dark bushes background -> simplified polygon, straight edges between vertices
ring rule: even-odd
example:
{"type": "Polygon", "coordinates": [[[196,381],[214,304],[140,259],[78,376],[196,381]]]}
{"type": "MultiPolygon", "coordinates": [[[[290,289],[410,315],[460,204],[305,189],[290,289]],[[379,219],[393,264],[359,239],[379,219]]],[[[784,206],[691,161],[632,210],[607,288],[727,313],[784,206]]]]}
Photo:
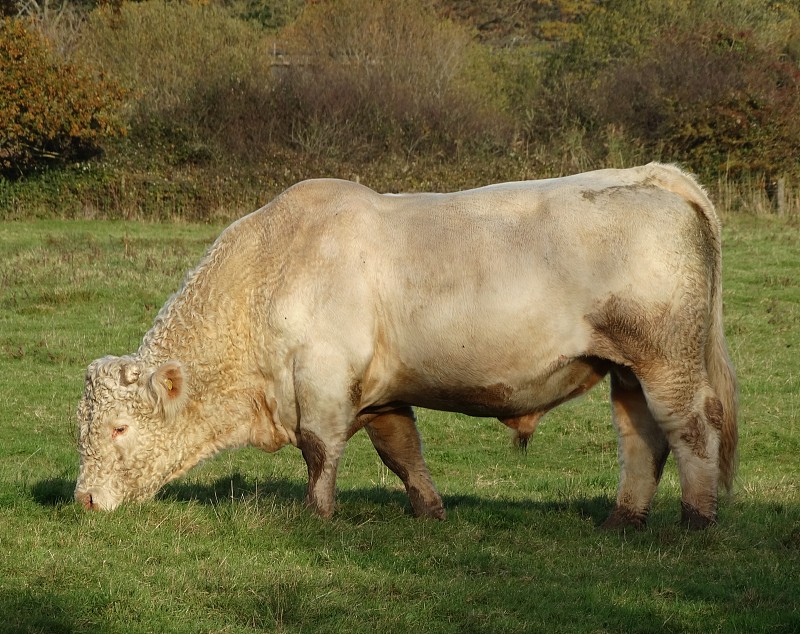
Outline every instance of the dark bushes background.
{"type": "MultiPolygon", "coordinates": [[[[387,189],[445,189],[658,160],[681,163],[711,182],[763,188],[777,181],[792,184],[800,174],[800,105],[799,100],[800,2],[688,0],[665,3],[660,0],[556,0],[541,3],[427,0],[315,0],[82,1],[60,5],[71,17],[59,22],[57,12],[37,14],[25,0],[17,3],[20,24],[49,38],[61,64],[90,69],[87,78],[101,79],[101,93],[77,92],[71,103],[91,117],[79,135],[67,124],[64,147],[106,152],[81,173],[62,171],[60,190],[80,191],[73,204],[92,214],[151,215],[154,208],[168,208],[167,215],[231,215],[301,178],[324,175],[366,179],[375,187],[387,189]]],[[[30,181],[10,193],[19,202],[33,186],[30,181]]],[[[62,152],[66,160],[83,160],[88,152],[62,152]]],[[[32,166],[52,151],[48,148],[26,159],[32,166]]]]}

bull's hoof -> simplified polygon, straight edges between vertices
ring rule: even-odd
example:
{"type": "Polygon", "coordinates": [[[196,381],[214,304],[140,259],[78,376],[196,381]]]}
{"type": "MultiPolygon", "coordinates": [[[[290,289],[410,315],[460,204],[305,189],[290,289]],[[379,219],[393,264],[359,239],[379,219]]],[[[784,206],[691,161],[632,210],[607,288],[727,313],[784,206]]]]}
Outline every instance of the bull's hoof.
{"type": "Polygon", "coordinates": [[[441,520],[446,520],[446,513],[441,498],[437,495],[432,499],[425,499],[424,495],[417,489],[409,488],[408,493],[409,499],[411,503],[414,515],[421,518],[431,518],[441,520]]]}
{"type": "Polygon", "coordinates": [[[681,524],[691,530],[702,530],[716,523],[716,519],[715,515],[708,516],[703,514],[695,508],[682,502],[681,507],[681,524]]]}
{"type": "Polygon", "coordinates": [[[630,528],[636,530],[642,530],[646,528],[646,524],[647,514],[635,511],[631,509],[617,506],[601,526],[603,530],[624,530],[630,528]]]}
{"type": "Polygon", "coordinates": [[[419,510],[415,509],[414,512],[416,517],[437,519],[442,521],[446,519],[446,512],[443,506],[439,505],[434,507],[426,507],[425,509],[419,510]]]}

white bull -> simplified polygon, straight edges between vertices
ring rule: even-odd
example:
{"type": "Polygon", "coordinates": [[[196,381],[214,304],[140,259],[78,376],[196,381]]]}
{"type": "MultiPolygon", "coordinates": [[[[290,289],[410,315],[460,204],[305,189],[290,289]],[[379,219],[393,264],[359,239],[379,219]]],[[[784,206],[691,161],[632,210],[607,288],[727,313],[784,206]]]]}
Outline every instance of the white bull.
{"type": "Polygon", "coordinates": [[[643,525],[670,449],[676,457],[682,492],[682,521],[695,528],[716,520],[718,482],[730,488],[737,458],[736,379],[726,350],[722,322],[720,227],[714,209],[698,183],[675,167],[653,164],[627,170],[603,170],[556,179],[499,184],[451,194],[382,195],[352,182],[324,179],[301,182],[225,230],[159,314],[135,355],[99,359],[90,365],[79,411],[81,463],[75,498],[88,509],[112,509],[125,501],[150,498],[166,483],[224,448],[252,445],[272,452],[289,443],[301,449],[308,467],[307,503],[325,517],[333,512],[337,466],[347,439],[364,426],[382,459],[404,482],[415,514],[444,518],[444,508],[424,463],[411,405],[499,418],[527,439],[543,412],[585,391],[610,372],[613,421],[618,431],[621,475],[616,504],[606,525],[643,525]]]}

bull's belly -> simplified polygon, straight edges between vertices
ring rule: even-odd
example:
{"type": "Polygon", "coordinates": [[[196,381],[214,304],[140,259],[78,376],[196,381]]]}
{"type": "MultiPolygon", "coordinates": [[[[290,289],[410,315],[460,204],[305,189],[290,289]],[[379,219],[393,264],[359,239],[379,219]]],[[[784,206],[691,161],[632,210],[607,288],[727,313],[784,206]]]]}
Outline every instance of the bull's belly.
{"type": "Polygon", "coordinates": [[[553,362],[550,368],[535,375],[497,373],[484,375],[471,381],[462,376],[443,373],[427,373],[404,370],[395,376],[391,387],[378,402],[374,401],[368,408],[373,410],[399,403],[439,410],[457,412],[472,416],[496,417],[502,419],[514,418],[544,412],[569,399],[584,393],[605,376],[609,369],[609,362],[593,357],[580,357],[571,359],[561,358],[553,362]]]}

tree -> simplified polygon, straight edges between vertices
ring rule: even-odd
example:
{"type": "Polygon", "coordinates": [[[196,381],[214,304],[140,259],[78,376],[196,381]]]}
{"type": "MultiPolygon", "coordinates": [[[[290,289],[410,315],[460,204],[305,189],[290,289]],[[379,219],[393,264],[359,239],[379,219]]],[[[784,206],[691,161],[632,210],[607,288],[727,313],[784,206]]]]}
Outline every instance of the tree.
{"type": "Polygon", "coordinates": [[[115,114],[115,108],[122,102],[122,91],[111,82],[96,78],[86,69],[54,60],[47,42],[38,32],[28,29],[22,19],[5,18],[0,21],[0,170],[7,177],[19,176],[49,164],[88,157],[98,152],[101,139],[125,133],[115,114]]]}

